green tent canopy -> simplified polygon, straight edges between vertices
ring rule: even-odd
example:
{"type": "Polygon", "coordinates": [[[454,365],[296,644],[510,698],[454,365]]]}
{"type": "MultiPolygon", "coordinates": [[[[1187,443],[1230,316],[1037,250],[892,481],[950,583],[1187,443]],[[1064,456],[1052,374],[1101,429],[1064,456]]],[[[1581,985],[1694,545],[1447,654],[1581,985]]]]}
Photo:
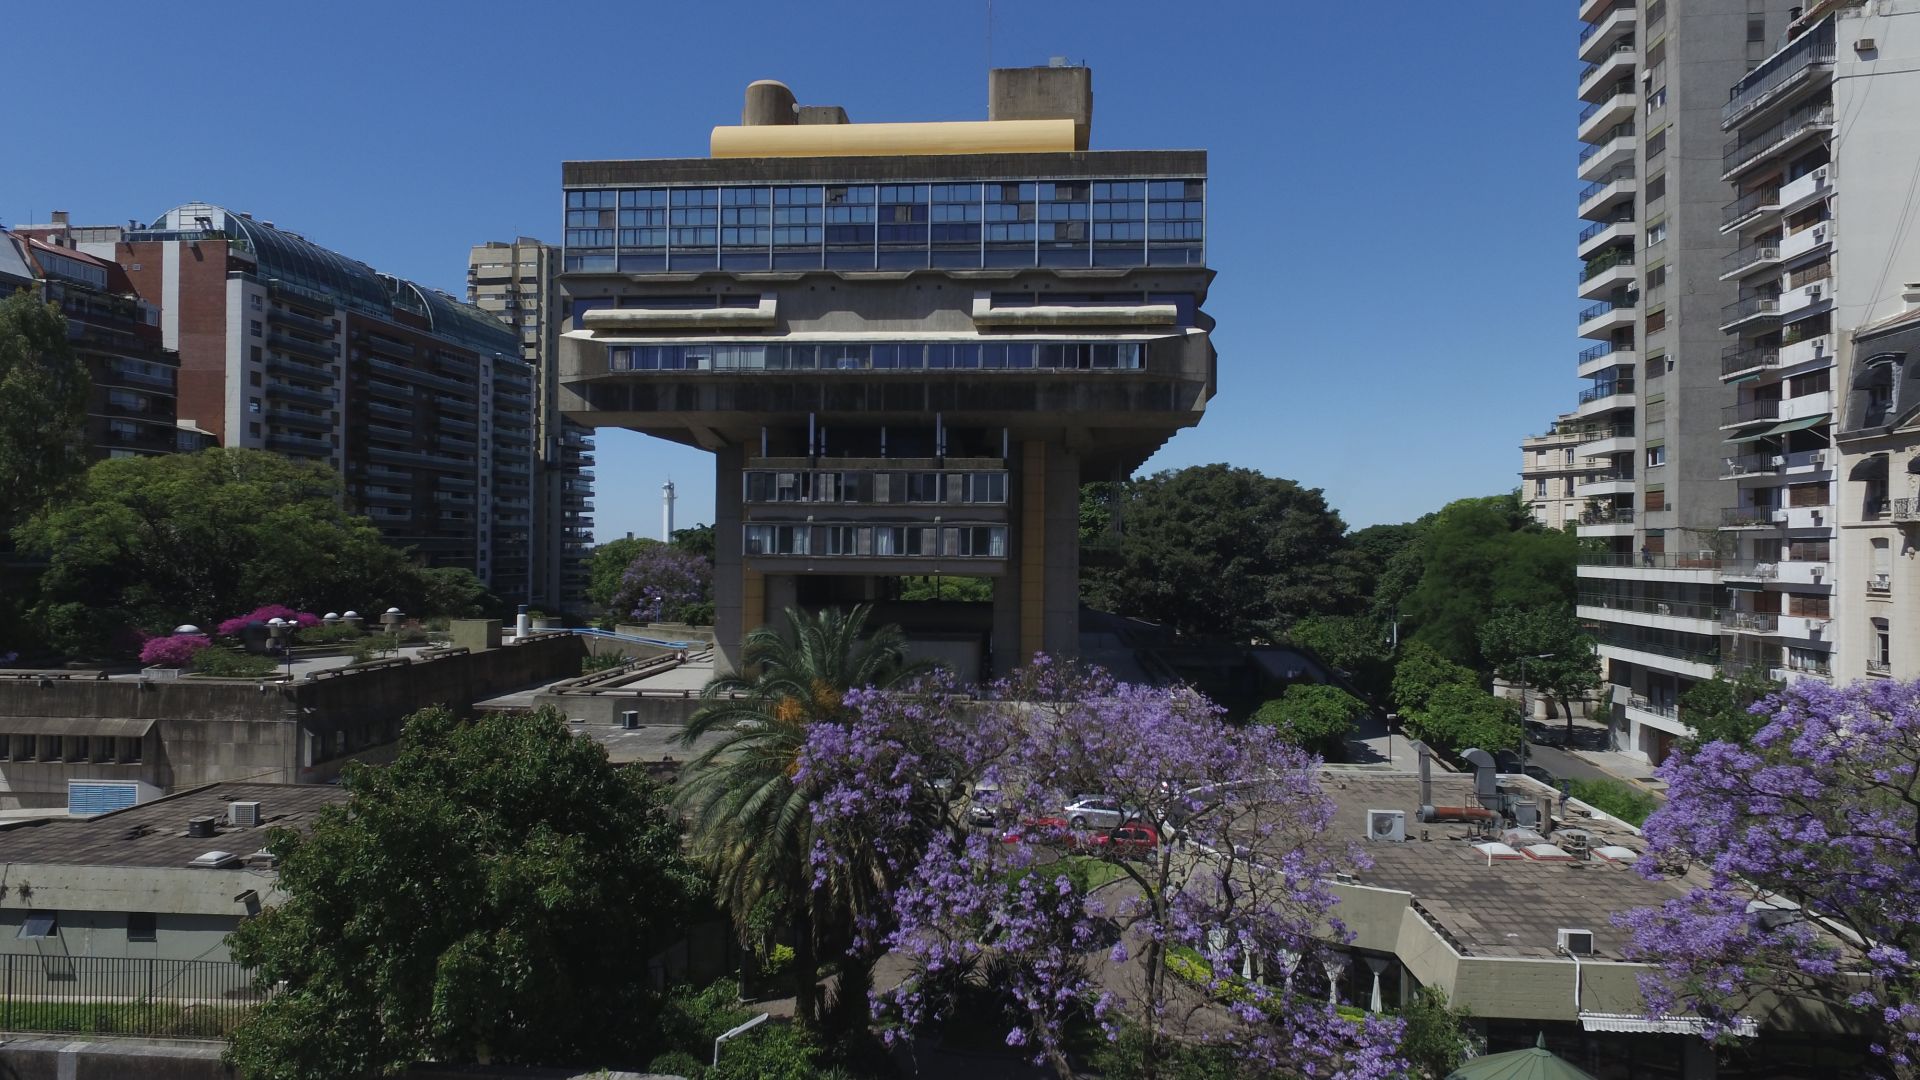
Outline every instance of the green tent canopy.
{"type": "Polygon", "coordinates": [[[1448,1075],[1447,1080],[1595,1080],[1590,1074],[1562,1060],[1546,1050],[1542,1032],[1533,1048],[1496,1054],[1474,1059],[1448,1075]]]}

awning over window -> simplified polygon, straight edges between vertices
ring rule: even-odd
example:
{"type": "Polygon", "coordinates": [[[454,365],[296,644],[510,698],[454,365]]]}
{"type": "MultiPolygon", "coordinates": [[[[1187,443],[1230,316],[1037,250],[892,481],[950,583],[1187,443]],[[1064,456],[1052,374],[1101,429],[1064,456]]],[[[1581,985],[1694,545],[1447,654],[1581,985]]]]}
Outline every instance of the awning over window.
{"type": "Polygon", "coordinates": [[[1848,474],[1850,480],[1886,479],[1888,475],[1889,467],[1888,456],[1884,454],[1874,454],[1856,462],[1848,474]]]}
{"type": "Polygon", "coordinates": [[[156,722],[151,718],[137,719],[85,717],[0,717],[0,734],[78,736],[97,736],[143,738],[156,722]]]}
{"type": "Polygon", "coordinates": [[[44,913],[28,912],[17,934],[19,939],[44,939],[57,937],[57,913],[44,913]]]}
{"type": "Polygon", "coordinates": [[[1752,442],[1772,436],[1774,432],[1772,426],[1768,426],[1749,430],[1739,435],[1728,438],[1727,442],[1736,444],[1752,442]]]}
{"type": "Polygon", "coordinates": [[[1794,431],[1807,429],[1826,423],[1829,418],[1829,414],[1818,414],[1818,415],[1785,421],[1775,425],[1769,429],[1768,434],[1782,434],[1794,431]]]}

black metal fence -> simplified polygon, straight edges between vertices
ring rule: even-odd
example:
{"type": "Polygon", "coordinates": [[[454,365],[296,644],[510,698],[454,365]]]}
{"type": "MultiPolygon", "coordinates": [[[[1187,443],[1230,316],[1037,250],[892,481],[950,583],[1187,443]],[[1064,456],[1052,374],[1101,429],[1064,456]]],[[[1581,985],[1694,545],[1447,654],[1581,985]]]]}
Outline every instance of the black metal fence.
{"type": "Polygon", "coordinates": [[[121,1035],[166,1038],[217,1039],[227,1037],[265,998],[265,993],[255,988],[251,969],[229,961],[176,960],[3,953],[0,957],[0,1031],[121,1035]]]}

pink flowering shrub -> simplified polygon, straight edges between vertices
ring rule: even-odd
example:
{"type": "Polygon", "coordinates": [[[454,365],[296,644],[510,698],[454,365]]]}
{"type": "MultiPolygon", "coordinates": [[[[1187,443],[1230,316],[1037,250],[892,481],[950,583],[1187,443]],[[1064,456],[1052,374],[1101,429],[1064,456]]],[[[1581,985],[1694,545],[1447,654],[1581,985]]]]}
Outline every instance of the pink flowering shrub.
{"type": "Polygon", "coordinates": [[[321,620],[313,613],[297,611],[284,605],[270,604],[256,609],[252,612],[226,620],[218,625],[218,633],[224,636],[235,636],[246,626],[254,622],[265,623],[275,618],[293,621],[301,628],[318,625],[321,620]]]}
{"type": "Polygon", "coordinates": [[[792,780],[812,793],[816,895],[844,895],[850,882],[888,882],[886,901],[852,913],[857,931],[851,954],[889,952],[915,963],[919,974],[873,999],[887,1017],[889,1042],[955,1011],[951,976],[991,965],[1018,1014],[1005,1040],[1061,1070],[1068,1024],[1085,1009],[1113,1040],[1128,1032],[1212,1048],[1275,1075],[1362,1080],[1402,1075],[1400,1020],[1343,1018],[1328,1001],[1324,974],[1346,961],[1324,934],[1347,941],[1328,882],[1336,872],[1363,864],[1363,854],[1326,836],[1335,807],[1319,786],[1317,759],[1286,743],[1265,724],[1236,729],[1198,692],[1118,683],[1104,673],[1041,659],[972,700],[949,682],[927,682],[910,691],[855,690],[846,696],[850,720],[810,725],[792,780]],[[1143,855],[1061,832],[1061,808],[1085,791],[1109,795],[1157,829],[1161,840],[1143,855]],[[967,828],[964,801],[946,795],[991,784],[1017,835],[967,828]],[[1125,887],[1091,888],[1050,850],[1058,845],[1119,868],[1125,887]],[[1215,1003],[1200,1012],[1191,1007],[1195,982],[1215,1003]],[[1259,982],[1237,978],[1248,967],[1266,974],[1259,982]],[[1205,964],[1175,963],[1198,953],[1205,964]]]}
{"type": "Polygon", "coordinates": [[[149,638],[142,645],[139,658],[144,665],[152,667],[175,668],[186,668],[197,653],[211,646],[212,642],[205,634],[174,634],[149,638]]]}
{"type": "Polygon", "coordinates": [[[1638,909],[1615,918],[1632,932],[1633,953],[1654,967],[1641,986],[1651,1012],[1697,1012],[1711,1038],[1772,1007],[1768,998],[1813,1000],[1843,1015],[1862,1032],[1876,1073],[1904,1079],[1920,1076],[1920,684],[1874,680],[1841,689],[1804,679],[1753,706],[1752,713],[1769,718],[1747,744],[1719,741],[1673,756],[1660,768],[1671,798],[1644,825],[1650,854],[1635,865],[1650,877],[1691,867],[1693,887],[1661,908],[1638,909]]]}

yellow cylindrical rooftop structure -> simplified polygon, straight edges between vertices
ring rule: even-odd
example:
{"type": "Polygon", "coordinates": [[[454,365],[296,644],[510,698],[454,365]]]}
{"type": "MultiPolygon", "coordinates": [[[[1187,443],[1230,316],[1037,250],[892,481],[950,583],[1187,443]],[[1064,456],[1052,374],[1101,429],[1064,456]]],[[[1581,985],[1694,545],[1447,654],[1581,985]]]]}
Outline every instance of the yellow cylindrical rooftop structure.
{"type": "Polygon", "coordinates": [[[709,150],[712,158],[836,157],[1068,152],[1076,150],[1075,124],[1072,119],[1039,119],[1033,120],[797,125],[722,126],[713,128],[709,150]]]}

